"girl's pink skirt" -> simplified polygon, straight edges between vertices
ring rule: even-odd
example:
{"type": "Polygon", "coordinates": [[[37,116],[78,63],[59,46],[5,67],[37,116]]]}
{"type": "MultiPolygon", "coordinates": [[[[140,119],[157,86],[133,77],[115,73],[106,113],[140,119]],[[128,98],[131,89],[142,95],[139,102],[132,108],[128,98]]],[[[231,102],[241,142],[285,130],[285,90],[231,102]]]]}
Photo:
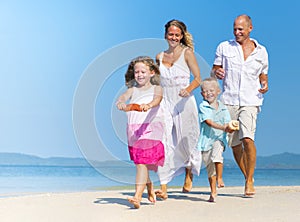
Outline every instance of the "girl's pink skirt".
{"type": "Polygon", "coordinates": [[[158,140],[144,139],[140,139],[135,142],[132,146],[128,146],[129,150],[130,158],[135,164],[145,164],[147,165],[149,170],[152,170],[157,171],[158,166],[163,166],[165,157],[164,152],[164,146],[162,142],[158,140]]]}

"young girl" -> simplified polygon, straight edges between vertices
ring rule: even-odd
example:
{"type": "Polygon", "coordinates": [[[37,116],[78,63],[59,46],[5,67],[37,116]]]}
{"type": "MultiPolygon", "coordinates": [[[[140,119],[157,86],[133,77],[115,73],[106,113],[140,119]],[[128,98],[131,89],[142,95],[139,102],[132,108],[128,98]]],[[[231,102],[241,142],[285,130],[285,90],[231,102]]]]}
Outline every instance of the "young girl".
{"type": "Polygon", "coordinates": [[[128,200],[135,208],[139,208],[143,193],[146,186],[147,186],[148,196],[148,200],[153,203],[155,203],[156,199],[152,183],[149,176],[149,170],[157,171],[158,166],[163,166],[164,160],[164,147],[162,142],[163,132],[162,110],[159,106],[162,99],[162,89],[159,85],[159,69],[151,58],[146,56],[142,56],[136,58],[130,62],[125,76],[127,91],[120,96],[116,104],[118,109],[127,112],[128,120],[127,130],[128,144],[130,159],[136,164],[136,191],[134,197],[128,198],[128,200]],[[130,104],[124,103],[130,99],[130,104]]]}

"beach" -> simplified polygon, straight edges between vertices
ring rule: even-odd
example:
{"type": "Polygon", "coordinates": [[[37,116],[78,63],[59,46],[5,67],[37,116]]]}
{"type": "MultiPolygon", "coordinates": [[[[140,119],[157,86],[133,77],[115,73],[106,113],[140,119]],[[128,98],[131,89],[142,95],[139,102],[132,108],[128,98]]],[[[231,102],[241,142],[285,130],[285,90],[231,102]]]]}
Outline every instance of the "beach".
{"type": "Polygon", "coordinates": [[[196,187],[189,193],[182,193],[180,188],[175,188],[169,189],[169,198],[164,201],[158,199],[155,204],[149,203],[145,192],[140,209],[135,209],[127,202],[127,197],[134,195],[134,189],[100,191],[51,193],[44,193],[26,194],[19,196],[12,195],[0,198],[0,208],[1,222],[95,222],[121,222],[128,221],[133,222],[150,221],[161,222],[214,221],[221,221],[225,222],[234,221],[271,221],[273,222],[298,221],[300,217],[299,207],[300,199],[300,186],[260,186],[256,187],[256,195],[252,198],[247,198],[243,197],[243,187],[227,187],[218,189],[218,196],[215,203],[206,202],[209,196],[209,187],[196,187]]]}

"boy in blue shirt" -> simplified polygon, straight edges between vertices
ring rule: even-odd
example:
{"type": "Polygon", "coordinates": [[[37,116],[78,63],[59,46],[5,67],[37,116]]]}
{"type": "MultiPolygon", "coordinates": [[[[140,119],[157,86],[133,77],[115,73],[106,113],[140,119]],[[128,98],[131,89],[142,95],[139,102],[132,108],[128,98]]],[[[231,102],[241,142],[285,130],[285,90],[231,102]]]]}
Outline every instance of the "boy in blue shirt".
{"type": "Polygon", "coordinates": [[[210,185],[211,193],[208,202],[214,202],[217,195],[216,186],[220,188],[224,186],[222,175],[223,169],[223,158],[222,154],[225,149],[227,145],[227,134],[234,131],[229,127],[229,123],[231,119],[229,112],[225,106],[217,99],[221,91],[218,84],[217,79],[211,77],[211,78],[204,79],[201,85],[201,94],[203,97],[203,102],[200,103],[199,108],[199,117],[201,125],[200,128],[200,135],[198,143],[198,149],[201,150],[202,155],[202,159],[206,167],[207,172],[210,185]]]}

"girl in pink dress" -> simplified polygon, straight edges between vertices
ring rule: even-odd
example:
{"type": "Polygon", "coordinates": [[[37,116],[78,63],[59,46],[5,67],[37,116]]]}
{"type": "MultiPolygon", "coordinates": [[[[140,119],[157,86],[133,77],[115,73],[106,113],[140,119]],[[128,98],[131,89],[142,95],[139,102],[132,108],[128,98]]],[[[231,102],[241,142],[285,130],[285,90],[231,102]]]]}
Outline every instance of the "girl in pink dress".
{"type": "Polygon", "coordinates": [[[159,83],[159,69],[152,58],[146,56],[142,56],[136,58],[130,62],[125,76],[127,91],[120,96],[116,104],[118,109],[127,112],[128,121],[127,128],[128,145],[130,158],[136,165],[136,191],[134,197],[128,198],[128,200],[135,208],[139,208],[143,193],[146,186],[148,191],[148,200],[154,204],[156,200],[153,185],[149,176],[149,170],[157,171],[158,166],[163,166],[164,162],[164,146],[162,142],[164,133],[163,120],[163,112],[159,105],[162,99],[162,89],[159,83]],[[129,99],[129,104],[126,103],[129,99]]]}

